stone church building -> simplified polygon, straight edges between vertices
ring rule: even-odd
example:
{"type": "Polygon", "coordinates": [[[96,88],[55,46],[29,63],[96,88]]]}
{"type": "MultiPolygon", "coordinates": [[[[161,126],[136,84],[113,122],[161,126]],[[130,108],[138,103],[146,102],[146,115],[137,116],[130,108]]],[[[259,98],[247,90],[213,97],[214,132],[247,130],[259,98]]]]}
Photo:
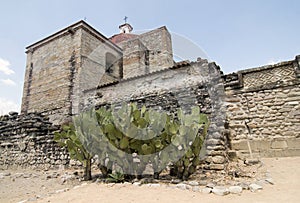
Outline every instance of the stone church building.
{"type": "Polygon", "coordinates": [[[54,165],[68,162],[67,155],[61,154],[53,141],[52,124],[62,124],[86,109],[123,102],[135,102],[139,105],[145,105],[150,108],[172,112],[180,107],[187,113],[193,105],[199,106],[202,112],[207,114],[211,122],[205,142],[205,152],[206,158],[204,168],[223,170],[229,158],[288,156],[300,156],[300,55],[289,61],[239,71],[225,75],[215,63],[199,58],[192,62],[188,61],[174,62],[173,57],[171,35],[165,26],[140,34],[133,34],[131,25],[126,23],[119,26],[120,33],[110,37],[105,36],[84,21],[79,21],[31,45],[26,48],[27,59],[21,111],[21,115],[8,115],[0,119],[0,166],[14,164],[22,165],[49,164],[54,165]],[[36,111],[42,118],[35,116],[36,111]],[[47,116],[49,121],[43,117],[47,116]]]}
{"type": "Polygon", "coordinates": [[[163,27],[138,35],[130,33],[133,29],[130,24],[126,23],[119,26],[120,33],[108,38],[83,21],[80,21],[50,36],[31,45],[26,48],[27,58],[26,69],[22,105],[22,113],[35,112],[43,112],[50,115],[52,122],[59,123],[69,116],[75,115],[81,110],[84,105],[84,92],[94,88],[123,81],[137,76],[150,74],[150,73],[171,67],[175,64],[173,60],[171,37],[166,27],[163,27]]]}

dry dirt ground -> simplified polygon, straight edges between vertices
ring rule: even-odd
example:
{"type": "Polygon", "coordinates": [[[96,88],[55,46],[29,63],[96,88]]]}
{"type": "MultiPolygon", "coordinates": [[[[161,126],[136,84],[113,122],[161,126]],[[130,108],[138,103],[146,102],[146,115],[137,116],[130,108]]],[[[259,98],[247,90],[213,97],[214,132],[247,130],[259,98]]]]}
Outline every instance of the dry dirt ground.
{"type": "MultiPolygon", "coordinates": [[[[38,171],[0,171],[0,193],[0,202],[35,202],[40,203],[72,202],[120,202],[124,203],[135,202],[200,202],[260,202],[300,202],[300,157],[289,157],[285,158],[270,158],[262,159],[264,166],[268,169],[275,185],[268,184],[264,186],[262,190],[251,192],[245,189],[240,195],[231,194],[224,196],[220,196],[213,194],[204,194],[200,192],[194,192],[190,190],[183,190],[176,188],[171,188],[161,183],[159,187],[154,183],[151,188],[148,185],[136,186],[129,183],[125,184],[109,184],[86,182],[83,183],[76,180],[71,179],[72,173],[61,175],[56,179],[56,172],[50,171],[46,172],[38,171]],[[64,178],[67,180],[64,183],[64,178]]],[[[66,173],[62,171],[58,173],[66,173]]]]}

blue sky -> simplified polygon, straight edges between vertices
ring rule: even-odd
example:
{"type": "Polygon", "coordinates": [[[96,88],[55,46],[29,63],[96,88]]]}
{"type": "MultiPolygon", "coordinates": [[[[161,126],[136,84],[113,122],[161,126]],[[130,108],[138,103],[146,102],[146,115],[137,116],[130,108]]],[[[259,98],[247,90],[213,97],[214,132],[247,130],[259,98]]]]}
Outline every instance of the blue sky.
{"type": "Polygon", "coordinates": [[[299,21],[300,17],[300,1],[296,0],[225,0],[210,0],[204,1],[200,0],[170,1],[155,0],[147,1],[115,0],[105,1],[87,0],[83,1],[71,0],[51,0],[46,1],[38,0],[12,0],[6,1],[2,0],[1,4],[0,21],[0,114],[13,110],[18,110],[21,103],[23,81],[26,61],[25,47],[73,23],[86,18],[87,22],[108,37],[118,33],[118,27],[123,21],[124,16],[128,16],[128,22],[137,30],[146,30],[166,25],[169,31],[183,36],[193,42],[206,53],[210,60],[214,61],[221,66],[222,70],[226,73],[286,60],[292,60],[295,56],[300,54],[300,45],[299,41],[300,25],[299,21]]]}

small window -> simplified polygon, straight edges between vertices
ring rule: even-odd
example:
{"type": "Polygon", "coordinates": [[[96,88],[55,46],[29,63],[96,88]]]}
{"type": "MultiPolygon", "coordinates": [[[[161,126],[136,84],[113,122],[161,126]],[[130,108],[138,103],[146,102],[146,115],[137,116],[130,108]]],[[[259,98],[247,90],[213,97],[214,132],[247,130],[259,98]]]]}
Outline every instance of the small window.
{"type": "Polygon", "coordinates": [[[106,60],[105,72],[109,74],[112,74],[114,70],[114,67],[113,69],[115,62],[116,64],[116,57],[112,54],[108,52],[107,54],[106,52],[105,60],[106,58],[105,62],[106,60]]]}

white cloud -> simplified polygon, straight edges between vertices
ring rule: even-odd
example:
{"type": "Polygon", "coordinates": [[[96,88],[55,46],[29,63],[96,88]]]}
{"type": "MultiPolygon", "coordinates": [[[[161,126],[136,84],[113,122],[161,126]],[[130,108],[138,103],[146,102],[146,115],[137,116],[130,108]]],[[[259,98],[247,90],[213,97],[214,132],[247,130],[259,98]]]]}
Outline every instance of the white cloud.
{"type": "Polygon", "coordinates": [[[10,64],[10,62],[1,58],[0,59],[0,72],[2,72],[7,75],[10,75],[16,73],[11,69],[9,68],[10,64]]]}
{"type": "Polygon", "coordinates": [[[17,85],[13,80],[9,79],[1,79],[0,82],[4,84],[4,85],[11,86],[16,86],[17,85]]]}
{"type": "Polygon", "coordinates": [[[20,108],[18,104],[16,102],[8,100],[4,98],[0,98],[0,115],[3,115],[9,113],[11,111],[15,111],[19,112],[19,108],[20,108]]]}

